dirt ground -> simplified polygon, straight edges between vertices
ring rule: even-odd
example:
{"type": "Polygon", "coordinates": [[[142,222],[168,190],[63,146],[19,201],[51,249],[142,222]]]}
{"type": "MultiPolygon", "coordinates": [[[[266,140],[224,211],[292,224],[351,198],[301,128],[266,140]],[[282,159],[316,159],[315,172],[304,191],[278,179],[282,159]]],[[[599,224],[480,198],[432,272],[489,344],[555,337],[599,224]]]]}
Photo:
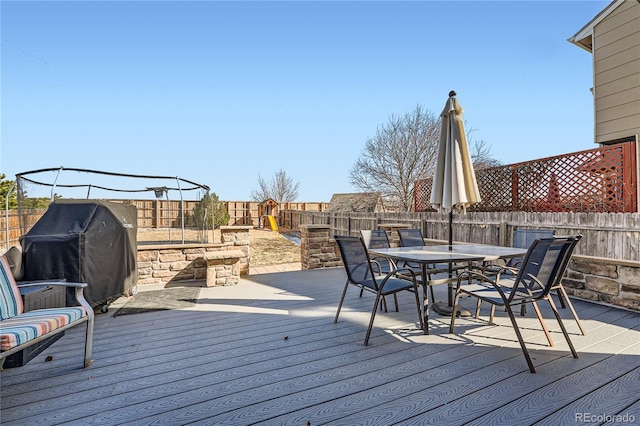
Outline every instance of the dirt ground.
{"type": "MultiPolygon", "coordinates": [[[[286,263],[301,262],[301,251],[299,245],[284,236],[287,235],[295,237],[295,234],[287,232],[276,232],[268,230],[256,229],[251,229],[249,235],[250,239],[251,261],[251,266],[265,266],[286,263]]],[[[150,242],[169,241],[168,230],[142,229],[138,229],[138,242],[150,242]]],[[[185,230],[185,241],[198,241],[198,232],[191,230],[185,230]]],[[[174,229],[171,232],[171,240],[178,241],[182,239],[182,231],[174,229]]],[[[214,238],[214,242],[220,242],[220,234],[217,229],[214,238]]]]}

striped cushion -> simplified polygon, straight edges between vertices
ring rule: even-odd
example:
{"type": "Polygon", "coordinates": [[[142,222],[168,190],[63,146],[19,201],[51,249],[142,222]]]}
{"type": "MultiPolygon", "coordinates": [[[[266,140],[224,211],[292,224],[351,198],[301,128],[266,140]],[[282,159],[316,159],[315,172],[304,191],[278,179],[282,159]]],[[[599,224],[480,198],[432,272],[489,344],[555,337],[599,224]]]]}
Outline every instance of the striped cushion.
{"type": "Polygon", "coordinates": [[[23,304],[21,296],[7,260],[4,255],[0,257],[0,321],[4,320],[23,313],[23,304]]]}
{"type": "Polygon", "coordinates": [[[27,342],[51,331],[62,327],[87,315],[84,307],[70,307],[66,308],[60,308],[40,309],[27,312],[0,322],[0,350],[4,351],[27,342]]]}

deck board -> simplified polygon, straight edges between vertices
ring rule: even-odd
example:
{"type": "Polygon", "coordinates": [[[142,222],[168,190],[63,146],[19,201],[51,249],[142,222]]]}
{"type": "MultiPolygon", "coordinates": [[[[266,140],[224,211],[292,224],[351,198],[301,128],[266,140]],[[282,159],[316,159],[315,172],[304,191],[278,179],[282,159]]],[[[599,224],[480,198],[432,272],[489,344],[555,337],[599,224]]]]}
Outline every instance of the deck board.
{"type": "MultiPolygon", "coordinates": [[[[400,294],[400,311],[378,312],[369,347],[362,345],[374,296],[350,288],[338,322],[332,322],[345,278],[343,269],[281,272],[244,277],[236,287],[203,288],[195,308],[113,317],[109,314],[97,316],[94,343],[94,365],[82,370],[82,330],[70,329],[65,336],[25,366],[0,372],[0,421],[3,425],[98,424],[102,425],[145,424],[303,425],[338,424],[561,424],[575,421],[575,413],[586,411],[640,416],[638,381],[640,373],[640,313],[578,300],[573,303],[588,334],[582,336],[568,309],[559,309],[580,358],[573,359],[548,306],[540,305],[556,345],[550,348],[533,312],[517,318],[538,372],[530,375],[506,313],[496,311],[496,325],[487,325],[488,306],[482,306],[481,319],[463,318],[456,320],[455,335],[448,334],[449,319],[433,313],[430,318],[430,336],[420,332],[412,294],[400,294]],[[46,355],[54,356],[52,362],[43,362],[46,355]]],[[[437,286],[437,298],[446,299],[446,286],[437,286]]],[[[461,304],[471,309],[474,301],[462,299],[461,304]]]]}

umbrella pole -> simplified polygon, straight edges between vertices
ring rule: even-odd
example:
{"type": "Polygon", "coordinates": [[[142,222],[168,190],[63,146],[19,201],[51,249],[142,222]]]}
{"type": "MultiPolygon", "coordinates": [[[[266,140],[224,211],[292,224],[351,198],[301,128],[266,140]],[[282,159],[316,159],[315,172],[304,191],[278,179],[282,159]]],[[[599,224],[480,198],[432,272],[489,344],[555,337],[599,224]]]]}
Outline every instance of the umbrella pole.
{"type": "Polygon", "coordinates": [[[453,239],[452,236],[453,213],[453,211],[450,211],[449,216],[448,229],[449,233],[448,238],[449,250],[452,250],[453,239]]]}
{"type": "MultiPolygon", "coordinates": [[[[450,262],[448,265],[448,275],[449,279],[448,288],[448,306],[452,308],[452,285],[451,281],[452,277],[452,265],[450,262]]],[[[449,249],[451,252],[453,241],[452,235],[453,213],[453,209],[449,213],[449,234],[448,239],[449,249]]]]}
{"type": "MultiPolygon", "coordinates": [[[[448,289],[448,301],[447,306],[443,306],[443,302],[438,302],[434,303],[434,310],[440,314],[444,316],[451,316],[453,313],[453,299],[452,295],[453,293],[453,285],[452,281],[453,273],[453,267],[452,263],[448,263],[448,274],[449,282],[447,283],[448,289]]],[[[449,216],[449,234],[448,238],[449,246],[449,250],[452,250],[453,240],[452,233],[453,215],[453,211],[450,211],[449,216]]],[[[458,309],[455,314],[457,316],[469,317],[471,314],[468,310],[464,309],[458,309]]]]}
{"type": "MultiPolygon", "coordinates": [[[[433,310],[439,314],[445,316],[451,316],[453,313],[453,296],[452,298],[453,288],[452,278],[453,276],[453,264],[448,262],[448,274],[449,282],[447,283],[448,289],[448,304],[445,306],[444,302],[434,302],[433,306],[433,310]]],[[[448,236],[449,250],[452,250],[453,240],[452,232],[453,224],[453,211],[449,211],[448,236]]],[[[458,309],[456,312],[456,316],[470,317],[471,313],[465,309],[458,309]]]]}

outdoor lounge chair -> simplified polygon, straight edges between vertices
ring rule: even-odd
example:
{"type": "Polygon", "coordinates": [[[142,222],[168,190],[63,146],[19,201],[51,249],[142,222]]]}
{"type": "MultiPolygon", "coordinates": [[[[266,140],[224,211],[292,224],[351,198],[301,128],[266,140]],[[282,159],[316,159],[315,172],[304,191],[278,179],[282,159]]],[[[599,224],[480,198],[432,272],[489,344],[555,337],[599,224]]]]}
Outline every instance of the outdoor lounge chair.
{"type": "Polygon", "coordinates": [[[83,296],[83,289],[87,287],[87,283],[74,283],[62,281],[38,281],[33,283],[20,285],[21,287],[38,286],[63,286],[75,289],[75,297],[80,306],[58,308],[38,309],[25,312],[20,292],[6,257],[4,255],[0,257],[0,370],[6,358],[16,353],[77,325],[86,324],[85,348],[83,366],[87,367],[92,363],[91,357],[94,322],[94,313],[92,308],[83,296]]]}
{"type": "MultiPolygon", "coordinates": [[[[536,373],[511,307],[531,303],[545,334],[550,346],[555,346],[536,303],[540,300],[547,300],[558,322],[574,358],[578,358],[577,354],[551,296],[550,292],[561,278],[565,271],[572,253],[581,236],[556,237],[537,239],[530,246],[516,275],[503,272],[513,270],[506,268],[502,271],[494,271],[495,275],[487,275],[475,270],[466,271],[459,274],[454,303],[454,311],[458,306],[460,296],[464,294],[492,304],[489,323],[493,325],[494,306],[504,306],[507,312],[531,372],[536,373]],[[472,284],[462,285],[463,280],[473,279],[472,284]],[[506,286],[504,281],[509,282],[506,286]]],[[[452,315],[449,332],[453,333],[456,316],[452,315]]]]}
{"type": "MultiPolygon", "coordinates": [[[[393,295],[401,291],[410,291],[414,293],[420,326],[424,331],[424,326],[415,273],[409,269],[394,269],[385,274],[376,273],[372,262],[369,257],[363,238],[348,236],[335,236],[347,275],[347,278],[333,323],[337,322],[349,285],[353,285],[376,294],[376,298],[373,307],[364,343],[367,346],[378,306],[384,296],[393,295]],[[404,274],[405,278],[399,278],[400,273],[404,274]]],[[[394,298],[397,312],[398,308],[397,298],[394,298]]]]}

